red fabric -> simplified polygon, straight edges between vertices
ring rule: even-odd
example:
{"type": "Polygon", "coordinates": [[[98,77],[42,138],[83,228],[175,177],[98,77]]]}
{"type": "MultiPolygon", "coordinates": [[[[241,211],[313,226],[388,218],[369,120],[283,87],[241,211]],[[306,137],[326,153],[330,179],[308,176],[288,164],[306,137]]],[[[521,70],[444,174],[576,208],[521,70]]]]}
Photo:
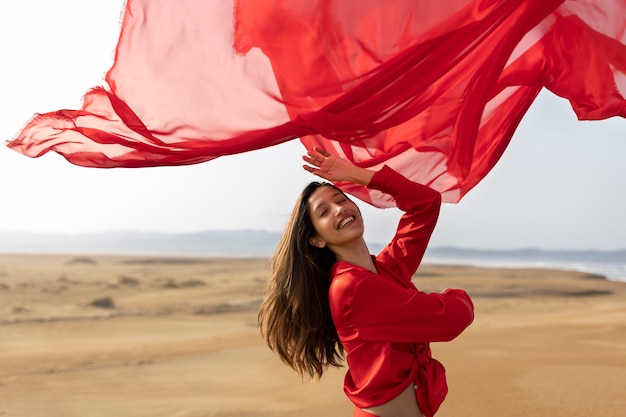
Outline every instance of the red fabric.
{"type": "MultiPolygon", "coordinates": [[[[105,75],[108,88],[98,87],[87,93],[82,108],[38,115],[7,145],[29,156],[39,156],[53,149],[75,164],[94,167],[131,167],[190,164],[300,138],[307,147],[318,145],[345,156],[363,166],[377,168],[386,163],[414,181],[426,184],[441,192],[445,201],[457,201],[487,174],[504,151],[521,118],[543,86],[570,100],[580,119],[598,119],[626,115],[626,18],[626,0],[250,0],[128,0],[113,68],[105,75]]],[[[348,191],[381,207],[394,202],[358,186],[348,191]]]]}
{"type": "Polygon", "coordinates": [[[380,417],[376,415],[365,411],[357,407],[355,407],[352,417],[380,417]]]}
{"type": "Polygon", "coordinates": [[[429,342],[449,341],[459,335],[473,320],[473,305],[468,295],[462,290],[450,289],[440,294],[420,292],[410,280],[420,263],[437,219],[441,201],[440,194],[425,186],[411,182],[389,168],[385,167],[370,180],[369,188],[391,195],[405,213],[401,219],[394,240],[374,259],[378,274],[340,260],[333,267],[329,298],[332,316],[345,351],[349,370],[346,376],[344,390],[356,407],[365,408],[382,404],[396,397],[411,383],[417,384],[416,396],[422,412],[428,417],[432,416],[445,398],[447,388],[444,367],[431,356],[429,342]]]}

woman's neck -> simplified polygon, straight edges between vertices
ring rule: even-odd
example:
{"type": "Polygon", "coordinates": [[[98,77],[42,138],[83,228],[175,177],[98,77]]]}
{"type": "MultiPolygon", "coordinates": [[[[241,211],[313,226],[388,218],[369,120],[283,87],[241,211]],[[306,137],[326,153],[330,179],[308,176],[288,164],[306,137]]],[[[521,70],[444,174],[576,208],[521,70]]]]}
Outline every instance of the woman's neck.
{"type": "Polygon", "coordinates": [[[377,273],[377,271],[374,262],[367,246],[364,240],[360,238],[360,240],[348,245],[345,244],[338,247],[329,247],[336,257],[338,261],[344,261],[349,263],[369,270],[372,272],[377,273]]]}

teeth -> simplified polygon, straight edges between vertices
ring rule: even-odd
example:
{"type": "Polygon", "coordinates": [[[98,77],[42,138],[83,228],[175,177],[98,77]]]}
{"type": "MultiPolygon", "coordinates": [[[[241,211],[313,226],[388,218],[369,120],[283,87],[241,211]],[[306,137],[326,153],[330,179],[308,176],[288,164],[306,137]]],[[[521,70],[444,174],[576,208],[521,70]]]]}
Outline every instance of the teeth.
{"type": "Polygon", "coordinates": [[[354,216],[350,216],[343,220],[339,225],[339,229],[341,229],[345,227],[348,224],[354,220],[354,216]]]}

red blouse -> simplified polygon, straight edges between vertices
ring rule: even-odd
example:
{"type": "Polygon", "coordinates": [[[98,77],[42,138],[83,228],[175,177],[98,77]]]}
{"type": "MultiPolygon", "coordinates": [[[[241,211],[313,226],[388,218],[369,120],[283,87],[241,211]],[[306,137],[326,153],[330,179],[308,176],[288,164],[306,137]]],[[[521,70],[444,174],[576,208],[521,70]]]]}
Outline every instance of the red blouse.
{"type": "Polygon", "coordinates": [[[364,408],[380,405],[396,397],[411,383],[415,384],[417,401],[423,413],[428,417],[434,414],[444,400],[447,390],[444,367],[431,356],[429,342],[450,341],[460,334],[473,320],[473,305],[465,290],[451,289],[438,293],[428,294],[417,289],[411,279],[422,259],[437,219],[441,202],[440,194],[426,186],[414,183],[386,166],[374,175],[368,187],[392,195],[399,208],[404,211],[394,238],[374,260],[378,274],[343,261],[338,261],[331,270],[332,281],[329,293],[331,313],[346,354],[346,359],[349,369],[345,378],[344,390],[349,398],[357,407],[364,408]]]}

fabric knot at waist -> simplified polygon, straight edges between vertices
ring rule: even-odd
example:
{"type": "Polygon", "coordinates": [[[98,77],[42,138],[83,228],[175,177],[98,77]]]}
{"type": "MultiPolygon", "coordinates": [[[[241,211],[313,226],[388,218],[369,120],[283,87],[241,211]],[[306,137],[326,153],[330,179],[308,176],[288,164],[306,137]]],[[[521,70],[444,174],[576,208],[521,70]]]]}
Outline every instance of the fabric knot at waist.
{"type": "Polygon", "coordinates": [[[445,369],[441,363],[432,357],[430,347],[426,344],[416,345],[416,352],[415,352],[417,372],[414,382],[414,388],[416,391],[416,398],[421,409],[426,417],[432,417],[441,405],[447,395],[448,389],[445,373],[445,369]]]}

